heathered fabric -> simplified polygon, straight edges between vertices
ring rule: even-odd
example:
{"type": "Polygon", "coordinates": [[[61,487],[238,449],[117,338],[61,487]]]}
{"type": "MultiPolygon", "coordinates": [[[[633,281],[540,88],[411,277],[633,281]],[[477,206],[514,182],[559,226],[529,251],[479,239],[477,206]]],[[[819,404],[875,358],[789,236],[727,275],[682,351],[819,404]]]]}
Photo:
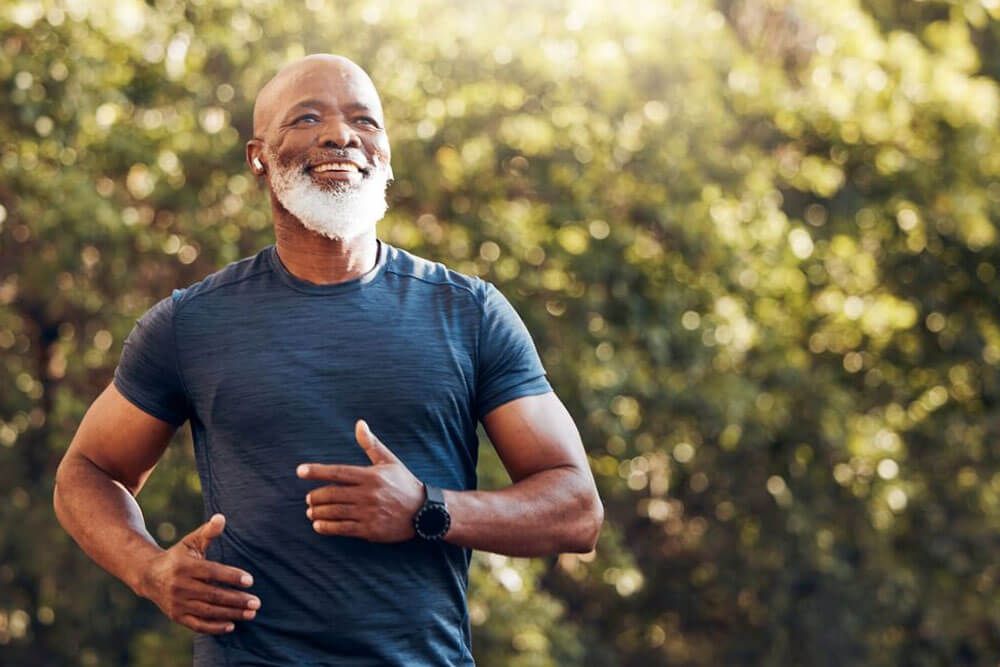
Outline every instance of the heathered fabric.
{"type": "Polygon", "coordinates": [[[294,468],[303,461],[371,465],[354,436],[354,422],[361,417],[419,479],[446,489],[476,489],[477,421],[493,409],[515,398],[552,391],[529,334],[513,307],[491,283],[458,273],[380,241],[376,267],[355,280],[320,286],[295,277],[282,264],[273,245],[161,300],[141,317],[128,337],[113,379],[118,389],[139,408],[174,425],[190,420],[204,499],[204,519],[219,511],[228,518],[224,533],[209,547],[208,558],[251,571],[262,607],[254,621],[237,622],[234,633],[195,637],[195,666],[250,665],[474,665],[466,598],[471,551],[445,542],[431,543],[417,538],[393,545],[314,533],[305,514],[307,492],[323,483],[298,479],[294,468]]]}

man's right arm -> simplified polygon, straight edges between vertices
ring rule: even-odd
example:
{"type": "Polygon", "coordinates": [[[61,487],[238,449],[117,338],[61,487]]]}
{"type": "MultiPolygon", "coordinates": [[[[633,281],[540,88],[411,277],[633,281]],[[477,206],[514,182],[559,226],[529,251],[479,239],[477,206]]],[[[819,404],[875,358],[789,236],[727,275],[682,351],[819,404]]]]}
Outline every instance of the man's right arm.
{"type": "Polygon", "coordinates": [[[88,409],[57,471],[53,503],[57,518],[88,556],[110,573],[123,581],[138,594],[142,595],[140,575],[144,564],[162,550],[146,529],[141,510],[135,498],[170,441],[176,427],[146,414],[124,398],[113,384],[109,385],[88,409]]]}
{"type": "Polygon", "coordinates": [[[250,620],[261,601],[250,594],[211,584],[217,582],[234,586],[252,585],[250,573],[204,559],[208,544],[223,531],[224,518],[209,520],[169,549],[161,549],[146,529],[142,512],[135,498],[163,453],[177,427],[144,412],[126,399],[112,382],[90,406],[57,471],[53,502],[59,522],[93,561],[128,585],[136,594],[153,600],[169,618],[199,632],[215,634],[232,630],[232,620],[250,620]]]}

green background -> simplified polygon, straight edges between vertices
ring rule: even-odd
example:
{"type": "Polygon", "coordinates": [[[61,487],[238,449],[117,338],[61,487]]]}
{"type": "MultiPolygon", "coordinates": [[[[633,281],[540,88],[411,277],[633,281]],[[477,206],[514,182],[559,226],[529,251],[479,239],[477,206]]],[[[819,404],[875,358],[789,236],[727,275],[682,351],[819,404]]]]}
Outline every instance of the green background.
{"type": "MultiPolygon", "coordinates": [[[[0,663],[14,665],[165,665],[189,662],[192,635],[89,561],[56,522],[51,503],[54,471],[88,405],[109,381],[124,339],[137,317],[161,297],[273,242],[267,200],[242,161],[254,94],[283,62],[314,51],[345,54],[369,70],[384,100],[396,179],[380,236],[400,247],[495,282],[517,307],[533,334],[553,384],[578,422],[608,515],[596,553],[527,560],[476,553],[469,600],[477,661],[483,665],[995,665],[1000,655],[1000,327],[997,226],[1000,215],[1000,1],[771,0],[322,2],[134,0],[130,2],[3,2],[0,6],[0,587],[0,663]]],[[[166,546],[199,524],[201,505],[188,429],[183,427],[139,498],[152,533],[166,546]]],[[[486,488],[509,482],[485,439],[481,472],[486,488]]]]}

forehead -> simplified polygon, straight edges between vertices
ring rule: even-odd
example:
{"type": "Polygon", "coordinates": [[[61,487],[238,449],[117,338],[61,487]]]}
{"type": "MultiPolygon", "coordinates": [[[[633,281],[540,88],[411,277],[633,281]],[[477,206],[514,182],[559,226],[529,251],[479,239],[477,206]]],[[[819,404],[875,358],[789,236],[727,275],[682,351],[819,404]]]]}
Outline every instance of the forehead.
{"type": "Polygon", "coordinates": [[[330,106],[365,106],[381,114],[381,107],[377,91],[368,76],[358,67],[323,61],[309,64],[286,73],[282,78],[280,89],[275,96],[275,111],[281,116],[304,101],[322,102],[330,106]]]}

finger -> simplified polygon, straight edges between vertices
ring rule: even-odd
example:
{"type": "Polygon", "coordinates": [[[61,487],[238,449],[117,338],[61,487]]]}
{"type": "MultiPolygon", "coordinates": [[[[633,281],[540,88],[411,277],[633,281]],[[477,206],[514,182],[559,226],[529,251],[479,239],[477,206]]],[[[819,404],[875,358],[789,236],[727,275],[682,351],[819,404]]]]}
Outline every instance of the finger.
{"type": "Polygon", "coordinates": [[[213,561],[199,560],[190,565],[190,572],[195,578],[207,581],[213,581],[238,586],[248,587],[253,585],[253,577],[247,572],[237,568],[224,565],[213,561]]]}
{"type": "Polygon", "coordinates": [[[336,482],[346,484],[359,484],[367,479],[368,468],[364,466],[356,466],[341,464],[329,464],[308,463],[299,465],[296,471],[298,476],[303,479],[311,479],[336,482]]]}
{"type": "Polygon", "coordinates": [[[223,514],[216,513],[207,521],[184,537],[182,541],[186,546],[202,554],[204,554],[212,540],[223,532],[225,524],[225,518],[223,514]]]}
{"type": "Polygon", "coordinates": [[[325,535],[336,535],[345,536],[362,537],[362,526],[361,522],[344,520],[342,521],[321,521],[314,521],[312,525],[315,532],[325,535]]]}
{"type": "Polygon", "coordinates": [[[369,458],[374,464],[383,463],[392,463],[399,462],[399,460],[380,439],[376,437],[364,420],[357,420],[355,427],[355,435],[358,442],[365,450],[369,458]]]}
{"type": "Polygon", "coordinates": [[[234,623],[227,621],[209,621],[202,619],[190,614],[185,614],[178,619],[181,623],[197,632],[208,634],[223,634],[232,631],[235,627],[234,623]]]}
{"type": "Polygon", "coordinates": [[[321,520],[341,520],[360,521],[362,517],[359,514],[360,509],[357,505],[339,504],[325,504],[310,507],[307,511],[307,515],[312,521],[321,520]]]}
{"type": "Polygon", "coordinates": [[[314,489],[308,493],[305,500],[308,505],[313,506],[325,504],[360,504],[366,502],[365,497],[366,491],[364,486],[325,486],[314,489]]]}
{"type": "Polygon", "coordinates": [[[192,580],[183,588],[188,600],[197,600],[217,606],[224,606],[241,609],[261,609],[261,600],[255,596],[233,590],[211,585],[197,580],[192,580]]]}
{"type": "Polygon", "coordinates": [[[193,615],[203,620],[209,621],[220,620],[251,620],[255,618],[257,611],[250,609],[241,609],[233,607],[213,605],[199,600],[193,600],[188,603],[187,607],[189,612],[193,615]]]}

